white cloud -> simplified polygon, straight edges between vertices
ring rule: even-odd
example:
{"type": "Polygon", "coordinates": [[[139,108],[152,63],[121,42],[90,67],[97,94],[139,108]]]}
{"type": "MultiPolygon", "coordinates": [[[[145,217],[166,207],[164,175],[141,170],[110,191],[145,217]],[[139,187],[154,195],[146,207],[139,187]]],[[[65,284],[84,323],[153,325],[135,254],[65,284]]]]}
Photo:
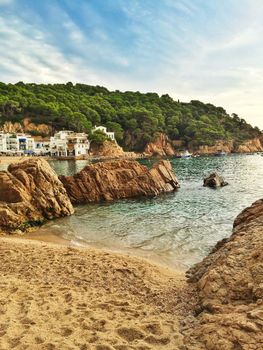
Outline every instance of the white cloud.
{"type": "Polygon", "coordinates": [[[221,105],[231,113],[236,112],[251,122],[263,128],[263,118],[261,122],[263,86],[263,47],[262,43],[263,27],[261,20],[263,13],[263,3],[256,0],[252,4],[247,0],[243,0],[236,16],[224,12],[221,18],[210,16],[205,24],[194,21],[204,15],[204,10],[198,1],[182,0],[165,0],[166,6],[158,6],[158,14],[150,1],[146,7],[143,2],[135,0],[131,2],[118,0],[128,20],[128,27],[119,28],[123,32],[128,31],[132,40],[120,45],[118,36],[111,33],[103,23],[103,17],[88,7],[85,12],[89,30],[82,26],[60,8],[52,8],[53,20],[58,26],[60,36],[49,26],[42,28],[41,23],[29,24],[26,19],[9,15],[5,16],[0,14],[0,38],[1,56],[0,65],[1,81],[14,82],[19,80],[48,83],[69,81],[103,85],[111,89],[153,91],[160,93],[168,93],[175,98],[186,101],[196,99],[221,105]],[[95,24],[89,23],[89,18],[96,16],[95,24]]]}

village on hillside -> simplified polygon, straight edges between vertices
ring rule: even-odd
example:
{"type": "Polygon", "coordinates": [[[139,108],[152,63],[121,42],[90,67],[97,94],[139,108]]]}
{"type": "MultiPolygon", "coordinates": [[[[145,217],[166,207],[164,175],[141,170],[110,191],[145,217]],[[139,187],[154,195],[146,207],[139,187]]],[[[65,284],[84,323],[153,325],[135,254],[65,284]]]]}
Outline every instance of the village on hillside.
{"type": "MultiPolygon", "coordinates": [[[[43,138],[38,136],[34,136],[24,133],[8,133],[0,132],[0,155],[11,156],[24,156],[22,155],[61,157],[76,157],[88,155],[90,147],[90,141],[86,133],[79,133],[69,130],[63,130],[56,133],[51,138],[43,138]]],[[[105,126],[95,126],[92,132],[99,131],[103,132],[109,140],[115,141],[115,136],[114,132],[109,132],[105,126]]]]}

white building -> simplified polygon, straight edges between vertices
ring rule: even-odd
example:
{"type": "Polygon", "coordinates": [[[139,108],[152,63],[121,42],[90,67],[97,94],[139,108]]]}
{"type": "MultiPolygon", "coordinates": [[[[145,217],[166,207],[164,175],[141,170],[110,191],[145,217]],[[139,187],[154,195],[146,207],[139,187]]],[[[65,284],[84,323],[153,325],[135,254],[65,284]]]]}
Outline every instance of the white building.
{"type": "Polygon", "coordinates": [[[47,156],[51,154],[50,145],[50,140],[48,139],[44,139],[36,137],[35,139],[34,137],[34,154],[40,156],[45,155],[47,156]]]}
{"type": "Polygon", "coordinates": [[[34,140],[31,135],[22,134],[0,133],[0,153],[5,154],[33,154],[34,152],[34,140]]]}
{"type": "Polygon", "coordinates": [[[50,139],[50,150],[51,156],[63,157],[72,156],[78,156],[85,155],[89,152],[90,144],[87,134],[83,133],[76,133],[72,131],[64,130],[57,133],[52,137],[50,139]]]}
{"type": "Polygon", "coordinates": [[[104,132],[107,136],[109,138],[114,141],[115,140],[115,136],[114,132],[108,132],[106,127],[102,126],[95,126],[93,130],[91,131],[94,132],[98,130],[104,132]]]}

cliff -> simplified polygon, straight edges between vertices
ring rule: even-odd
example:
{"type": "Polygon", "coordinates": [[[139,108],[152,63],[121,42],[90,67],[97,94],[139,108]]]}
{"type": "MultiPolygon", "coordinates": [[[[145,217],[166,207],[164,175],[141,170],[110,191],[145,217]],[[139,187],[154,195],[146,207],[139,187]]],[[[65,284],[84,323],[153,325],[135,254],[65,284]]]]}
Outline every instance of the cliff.
{"type": "Polygon", "coordinates": [[[144,153],[148,156],[174,156],[175,154],[175,150],[173,147],[166,134],[160,134],[155,140],[147,144],[145,148],[144,153]]]}
{"type": "Polygon", "coordinates": [[[216,141],[215,145],[211,146],[204,145],[199,147],[196,151],[195,149],[195,153],[200,154],[213,154],[221,150],[222,151],[226,153],[231,153],[234,149],[234,143],[233,141],[229,141],[219,140],[217,141],[216,141]]]}
{"type": "Polygon", "coordinates": [[[261,140],[259,138],[255,138],[247,141],[236,147],[235,151],[238,153],[247,153],[254,152],[263,151],[263,148],[261,140]]]}
{"type": "Polygon", "coordinates": [[[242,142],[244,143],[238,144],[236,143],[232,140],[228,141],[220,140],[216,141],[215,145],[211,146],[206,146],[208,145],[200,146],[196,151],[195,149],[195,153],[202,154],[213,154],[221,150],[227,153],[248,153],[259,152],[263,151],[263,146],[261,141],[259,138],[255,138],[242,142]]]}
{"type": "Polygon", "coordinates": [[[152,169],[148,170],[148,168],[135,161],[122,160],[122,161],[105,162],[86,166],[83,170],[73,176],[59,176],[66,190],[72,203],[84,203],[104,201],[110,201],[119,199],[146,196],[155,196],[167,192],[173,191],[179,187],[177,179],[173,172],[172,167],[169,161],[161,161],[155,164],[152,169]]]}
{"type": "Polygon", "coordinates": [[[62,184],[59,180],[56,174],[45,160],[32,158],[18,163],[9,165],[8,171],[0,171],[0,231],[11,232],[17,230],[24,230],[32,226],[38,225],[48,219],[51,219],[72,214],[74,211],[66,192],[62,184]]]}
{"type": "Polygon", "coordinates": [[[47,135],[51,135],[52,131],[51,127],[45,124],[36,124],[31,122],[29,118],[24,118],[22,122],[20,123],[16,123],[18,122],[13,123],[9,121],[5,122],[1,129],[2,129],[3,132],[8,133],[13,133],[26,132],[24,133],[36,132],[39,134],[47,135]]]}
{"type": "Polygon", "coordinates": [[[259,200],[250,207],[244,210],[235,220],[232,236],[218,243],[210,254],[201,262],[188,271],[189,281],[196,284],[200,300],[199,305],[196,311],[198,323],[189,331],[190,337],[189,344],[195,344],[198,349],[220,350],[241,349],[247,350],[262,349],[263,341],[262,335],[263,331],[263,238],[262,234],[263,226],[263,200],[259,200]]]}
{"type": "MultiPolygon", "coordinates": [[[[217,140],[213,146],[204,145],[200,146],[196,149],[191,146],[191,142],[188,146],[188,149],[192,152],[198,154],[213,154],[222,151],[226,153],[248,153],[259,152],[263,151],[263,146],[262,142],[260,138],[255,138],[243,142],[240,144],[233,141],[235,140],[217,140]]],[[[177,151],[176,150],[185,148],[183,145],[182,141],[173,141],[169,140],[168,136],[164,134],[160,134],[155,140],[147,144],[143,153],[147,156],[161,156],[159,157],[168,156],[172,156],[176,155],[177,151]]]]}

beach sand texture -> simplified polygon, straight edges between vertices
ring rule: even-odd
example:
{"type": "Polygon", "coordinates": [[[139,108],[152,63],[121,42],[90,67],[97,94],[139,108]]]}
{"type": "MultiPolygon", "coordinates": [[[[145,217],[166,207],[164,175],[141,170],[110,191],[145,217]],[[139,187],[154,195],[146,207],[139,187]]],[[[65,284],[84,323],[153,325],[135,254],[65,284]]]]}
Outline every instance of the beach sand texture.
{"type": "Polygon", "coordinates": [[[94,249],[78,248],[17,238],[0,237],[0,244],[0,297],[0,349],[64,350],[71,349],[117,350],[134,349],[138,350],[159,349],[180,349],[183,339],[179,331],[179,323],[184,317],[191,302],[191,296],[185,287],[185,281],[182,274],[173,272],[166,268],[153,265],[144,260],[94,249]]]}

